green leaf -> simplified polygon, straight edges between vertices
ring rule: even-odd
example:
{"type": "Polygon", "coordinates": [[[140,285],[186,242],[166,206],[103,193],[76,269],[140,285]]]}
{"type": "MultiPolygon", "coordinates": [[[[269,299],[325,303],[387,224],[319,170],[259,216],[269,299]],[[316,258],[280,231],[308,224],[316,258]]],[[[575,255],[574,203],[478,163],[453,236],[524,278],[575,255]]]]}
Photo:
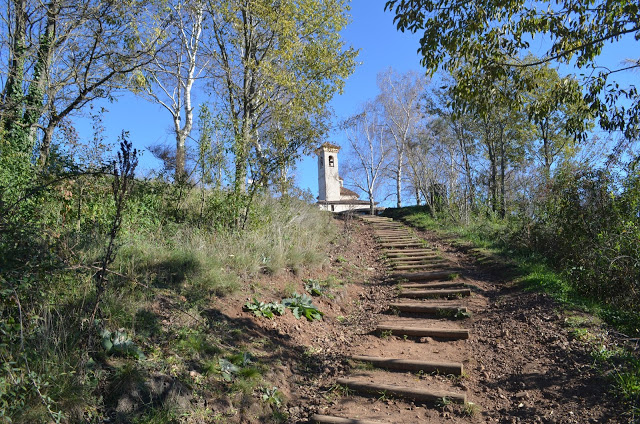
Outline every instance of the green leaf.
{"type": "Polygon", "coordinates": [[[239,372],[240,368],[238,367],[228,360],[220,357],[219,362],[221,373],[225,381],[232,381],[234,376],[239,372]]]}

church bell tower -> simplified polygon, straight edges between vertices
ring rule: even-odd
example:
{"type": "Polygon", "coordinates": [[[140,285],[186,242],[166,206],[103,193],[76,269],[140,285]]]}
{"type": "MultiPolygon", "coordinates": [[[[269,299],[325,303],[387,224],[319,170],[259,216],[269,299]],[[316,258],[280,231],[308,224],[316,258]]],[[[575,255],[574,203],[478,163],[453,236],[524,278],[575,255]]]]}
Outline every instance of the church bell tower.
{"type": "Polygon", "coordinates": [[[341,183],[338,171],[338,161],[337,154],[340,150],[340,146],[325,142],[315,151],[318,156],[318,179],[319,193],[318,202],[333,201],[339,201],[341,198],[341,183]]]}

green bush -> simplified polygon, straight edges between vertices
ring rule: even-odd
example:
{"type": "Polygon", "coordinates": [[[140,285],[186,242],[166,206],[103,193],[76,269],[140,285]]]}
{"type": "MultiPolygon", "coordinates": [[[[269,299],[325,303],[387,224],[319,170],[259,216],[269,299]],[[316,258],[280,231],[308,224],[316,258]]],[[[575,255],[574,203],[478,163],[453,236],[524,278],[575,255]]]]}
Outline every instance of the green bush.
{"type": "Polygon", "coordinates": [[[564,273],[568,281],[583,295],[625,308],[637,305],[640,300],[640,174],[632,171],[617,180],[611,173],[598,170],[569,168],[560,173],[549,186],[538,204],[533,218],[523,221],[518,238],[550,260],[553,265],[564,273]]]}

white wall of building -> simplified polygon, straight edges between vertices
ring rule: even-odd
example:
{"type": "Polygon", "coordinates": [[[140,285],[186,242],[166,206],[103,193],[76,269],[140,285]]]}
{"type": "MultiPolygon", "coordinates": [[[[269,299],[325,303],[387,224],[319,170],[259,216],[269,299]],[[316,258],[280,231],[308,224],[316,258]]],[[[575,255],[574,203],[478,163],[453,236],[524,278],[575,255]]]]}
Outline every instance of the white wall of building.
{"type": "Polygon", "coordinates": [[[340,200],[340,188],[341,186],[339,178],[338,165],[338,159],[337,154],[339,149],[328,147],[323,145],[318,150],[318,171],[319,201],[335,201],[340,200]]]}

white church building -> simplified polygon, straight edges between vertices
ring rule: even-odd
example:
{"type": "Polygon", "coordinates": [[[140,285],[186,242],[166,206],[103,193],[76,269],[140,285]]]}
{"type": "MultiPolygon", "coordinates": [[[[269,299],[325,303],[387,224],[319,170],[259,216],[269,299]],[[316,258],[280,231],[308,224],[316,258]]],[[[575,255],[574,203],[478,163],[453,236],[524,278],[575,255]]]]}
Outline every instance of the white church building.
{"type": "Polygon", "coordinates": [[[343,186],[343,179],[339,176],[338,167],[338,153],[341,147],[339,146],[326,142],[315,151],[318,156],[318,176],[319,194],[317,203],[321,209],[334,212],[339,212],[361,210],[368,210],[369,206],[369,201],[360,200],[358,194],[353,191],[348,189],[343,186]]]}

